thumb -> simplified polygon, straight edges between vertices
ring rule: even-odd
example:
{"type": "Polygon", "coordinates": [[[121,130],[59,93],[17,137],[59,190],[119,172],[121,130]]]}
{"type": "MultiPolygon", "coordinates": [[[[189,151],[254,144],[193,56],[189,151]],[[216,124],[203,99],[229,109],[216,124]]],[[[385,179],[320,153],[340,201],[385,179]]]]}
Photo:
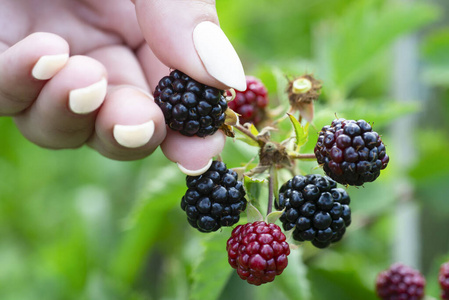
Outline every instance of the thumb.
{"type": "Polygon", "coordinates": [[[138,21],[145,39],[158,59],[168,67],[182,71],[201,83],[221,89],[233,88],[243,91],[247,88],[244,71],[240,60],[235,50],[229,40],[219,26],[214,0],[134,0],[138,21]]]}

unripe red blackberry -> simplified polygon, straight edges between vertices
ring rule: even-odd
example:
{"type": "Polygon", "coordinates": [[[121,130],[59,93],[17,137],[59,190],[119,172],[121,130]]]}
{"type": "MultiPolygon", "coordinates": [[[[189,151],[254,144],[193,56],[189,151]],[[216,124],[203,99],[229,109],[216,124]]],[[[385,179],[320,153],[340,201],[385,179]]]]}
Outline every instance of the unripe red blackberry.
{"type": "Polygon", "coordinates": [[[423,299],[424,295],[424,290],[426,282],[425,279],[420,272],[412,268],[399,263],[395,263],[387,270],[380,272],[377,277],[376,284],[376,292],[380,299],[385,300],[416,300],[423,299]]]}
{"type": "Polygon", "coordinates": [[[186,213],[189,224],[201,232],[209,232],[218,230],[221,226],[231,226],[238,222],[240,213],[246,209],[247,201],[245,197],[246,193],[242,182],[237,180],[237,173],[227,168],[224,162],[214,161],[206,173],[198,176],[187,176],[186,181],[188,189],[182,198],[181,203],[181,207],[186,213]]]}
{"type": "MultiPolygon", "coordinates": [[[[258,79],[252,76],[246,76],[247,89],[244,92],[236,91],[236,95],[234,99],[228,103],[229,107],[234,111],[240,115],[239,120],[241,124],[249,122],[255,125],[259,124],[264,118],[266,113],[265,109],[268,103],[268,93],[266,88],[264,84],[258,79]]],[[[230,95],[229,91],[227,95],[230,95]]]]}
{"type": "Polygon", "coordinates": [[[165,76],[160,80],[153,93],[155,102],[161,109],[164,115],[166,123],[173,130],[178,131],[182,134],[188,136],[196,135],[202,137],[213,134],[224,124],[225,118],[225,112],[227,108],[227,102],[224,96],[224,91],[199,83],[182,72],[176,70],[171,72],[169,76],[165,76]]]}
{"type": "Polygon", "coordinates": [[[276,209],[281,210],[285,209],[280,218],[284,230],[288,231],[294,228],[292,237],[297,241],[311,241],[313,245],[319,248],[324,248],[341,239],[351,222],[351,211],[349,207],[350,199],[346,191],[341,188],[337,188],[336,182],[329,178],[316,174],[303,176],[298,175],[283,184],[279,191],[279,197],[275,204],[276,209]]]}
{"type": "Polygon", "coordinates": [[[339,183],[358,186],[362,185],[366,182],[372,182],[380,175],[380,171],[388,166],[389,159],[385,147],[378,133],[372,130],[371,125],[363,120],[353,121],[355,120],[335,119],[330,126],[328,125],[323,127],[319,135],[314,151],[318,163],[323,165],[323,169],[327,175],[339,183]]]}
{"type": "Polygon", "coordinates": [[[441,292],[441,298],[444,300],[449,300],[449,262],[445,262],[447,263],[442,264],[440,268],[438,280],[442,291],[441,292]]]}
{"type": "Polygon", "coordinates": [[[288,257],[290,249],[285,236],[277,225],[270,223],[270,224],[260,221],[237,226],[232,232],[231,236],[227,242],[228,261],[233,268],[237,270],[238,275],[244,280],[251,284],[258,285],[273,281],[276,275],[280,275],[288,264],[288,257]]]}

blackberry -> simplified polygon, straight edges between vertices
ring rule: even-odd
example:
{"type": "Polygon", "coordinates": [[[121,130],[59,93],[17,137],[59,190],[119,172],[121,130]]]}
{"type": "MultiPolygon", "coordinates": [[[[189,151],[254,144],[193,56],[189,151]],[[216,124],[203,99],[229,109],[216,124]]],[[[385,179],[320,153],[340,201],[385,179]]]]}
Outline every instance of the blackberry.
{"type": "Polygon", "coordinates": [[[376,292],[380,299],[385,300],[391,300],[395,299],[402,300],[418,300],[424,298],[425,279],[420,272],[400,263],[392,264],[389,269],[379,273],[376,280],[376,292]]]}
{"type": "Polygon", "coordinates": [[[249,122],[258,125],[264,118],[266,113],[265,109],[268,103],[268,94],[267,90],[265,86],[260,80],[255,77],[251,76],[246,76],[247,89],[244,92],[236,91],[236,95],[234,100],[230,101],[228,104],[231,109],[240,115],[239,120],[241,124],[249,122]]]}
{"type": "Polygon", "coordinates": [[[237,173],[227,168],[224,162],[214,161],[208,170],[204,174],[197,176],[187,176],[186,181],[188,189],[182,198],[181,203],[181,207],[186,213],[189,224],[201,232],[209,232],[218,230],[221,226],[231,226],[238,222],[240,213],[246,209],[247,201],[245,198],[246,193],[242,182],[237,180],[237,173]]]}
{"type": "Polygon", "coordinates": [[[335,119],[330,126],[328,125],[323,127],[319,135],[314,151],[318,164],[322,164],[324,170],[327,175],[339,183],[358,186],[362,185],[366,182],[372,182],[380,175],[380,171],[387,167],[389,160],[385,147],[378,133],[372,130],[371,125],[363,120],[353,121],[355,120],[335,119]]]}
{"type": "Polygon", "coordinates": [[[201,84],[178,70],[173,70],[170,75],[162,78],[157,85],[153,94],[155,102],[161,109],[164,115],[166,124],[173,130],[178,131],[182,134],[188,136],[195,136],[203,137],[214,134],[225,122],[225,112],[228,106],[222,91],[212,87],[201,84]]]}
{"type": "Polygon", "coordinates": [[[449,300],[449,262],[445,262],[447,263],[442,264],[440,268],[438,280],[442,291],[441,292],[441,298],[444,300],[449,300]]]}
{"type": "Polygon", "coordinates": [[[233,268],[237,270],[238,275],[244,280],[251,284],[258,285],[273,281],[276,275],[280,275],[287,266],[290,249],[285,236],[277,225],[271,223],[269,224],[261,221],[237,226],[232,232],[231,236],[227,242],[228,261],[233,268]]]}
{"type": "Polygon", "coordinates": [[[280,220],[285,231],[293,230],[293,239],[300,242],[307,241],[311,241],[313,245],[319,248],[324,248],[341,239],[351,222],[351,211],[349,207],[350,199],[347,193],[344,189],[337,187],[337,183],[333,179],[316,174],[304,176],[297,175],[282,185],[279,191],[279,197],[275,204],[276,210],[281,210],[285,209],[280,218],[280,220]]]}

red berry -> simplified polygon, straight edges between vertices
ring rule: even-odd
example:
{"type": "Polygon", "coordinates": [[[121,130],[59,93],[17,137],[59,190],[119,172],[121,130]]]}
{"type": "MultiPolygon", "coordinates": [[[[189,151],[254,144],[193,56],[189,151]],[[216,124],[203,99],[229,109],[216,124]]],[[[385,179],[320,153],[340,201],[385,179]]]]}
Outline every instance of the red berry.
{"type": "Polygon", "coordinates": [[[424,298],[424,290],[426,282],[424,278],[420,272],[400,263],[395,263],[387,270],[379,273],[376,283],[376,291],[380,299],[385,300],[391,300],[395,299],[402,300],[419,300],[424,298]]]}
{"type": "Polygon", "coordinates": [[[440,268],[438,280],[439,280],[439,283],[442,290],[441,298],[444,300],[449,300],[449,262],[445,262],[447,263],[442,264],[440,268]]]}
{"type": "Polygon", "coordinates": [[[229,102],[228,105],[230,108],[240,115],[240,123],[243,124],[248,122],[252,123],[256,125],[262,121],[265,115],[265,109],[268,103],[268,93],[266,88],[262,82],[258,79],[254,77],[250,76],[246,76],[247,88],[244,92],[236,91],[236,95],[235,99],[229,102]]]}
{"type": "Polygon", "coordinates": [[[288,257],[290,249],[285,236],[282,232],[279,226],[272,223],[268,224],[260,220],[259,222],[249,223],[237,226],[232,232],[231,236],[227,242],[228,261],[233,268],[237,270],[238,275],[244,280],[251,284],[258,285],[273,281],[276,275],[280,275],[288,264],[288,257]]]}

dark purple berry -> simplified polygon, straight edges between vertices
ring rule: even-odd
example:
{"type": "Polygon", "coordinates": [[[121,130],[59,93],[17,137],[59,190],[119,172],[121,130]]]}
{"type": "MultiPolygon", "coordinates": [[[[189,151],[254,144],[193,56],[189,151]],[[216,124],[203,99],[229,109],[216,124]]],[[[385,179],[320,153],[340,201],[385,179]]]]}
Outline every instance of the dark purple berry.
{"type": "Polygon", "coordinates": [[[373,131],[370,124],[363,120],[358,121],[341,119],[335,119],[330,126],[328,125],[324,126],[320,133],[314,150],[317,161],[323,168],[326,174],[333,179],[341,184],[358,186],[362,185],[366,182],[372,182],[380,175],[380,171],[386,168],[389,161],[389,157],[386,153],[385,146],[377,133],[373,131]]]}
{"type": "Polygon", "coordinates": [[[376,280],[376,292],[380,299],[385,300],[401,299],[414,300],[419,300],[424,298],[424,290],[426,282],[424,278],[420,272],[400,263],[395,263],[387,270],[380,272],[376,280]]]}

